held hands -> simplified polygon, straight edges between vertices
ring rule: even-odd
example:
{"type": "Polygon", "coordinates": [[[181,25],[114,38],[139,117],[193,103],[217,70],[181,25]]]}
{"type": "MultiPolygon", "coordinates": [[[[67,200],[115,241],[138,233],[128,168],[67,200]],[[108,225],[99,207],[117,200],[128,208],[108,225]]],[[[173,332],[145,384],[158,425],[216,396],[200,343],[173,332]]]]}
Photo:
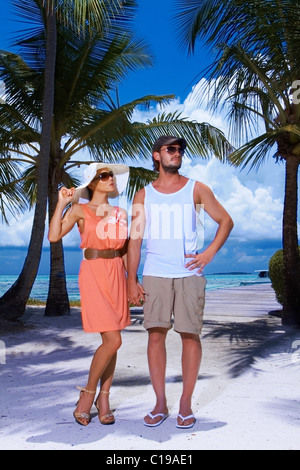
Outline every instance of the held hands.
{"type": "Polygon", "coordinates": [[[145,296],[146,294],[142,285],[139,283],[135,281],[128,281],[128,301],[134,305],[137,306],[141,306],[141,305],[145,300],[145,296]]]}
{"type": "MultiPolygon", "coordinates": [[[[202,273],[203,269],[211,262],[215,255],[209,252],[209,250],[205,250],[204,252],[197,254],[188,254],[184,257],[191,260],[184,266],[192,271],[193,270],[198,269],[197,274],[202,273]]],[[[140,306],[146,299],[146,293],[143,287],[140,283],[135,280],[128,280],[128,301],[132,304],[136,306],[140,306]]]]}

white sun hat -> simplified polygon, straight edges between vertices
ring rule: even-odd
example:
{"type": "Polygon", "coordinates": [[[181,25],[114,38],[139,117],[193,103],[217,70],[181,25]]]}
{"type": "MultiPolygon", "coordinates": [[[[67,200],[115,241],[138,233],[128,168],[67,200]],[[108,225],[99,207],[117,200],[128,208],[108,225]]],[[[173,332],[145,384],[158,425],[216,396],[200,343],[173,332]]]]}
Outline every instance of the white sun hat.
{"type": "Polygon", "coordinates": [[[83,177],[84,175],[83,183],[76,189],[74,197],[72,202],[76,203],[80,201],[80,199],[89,200],[89,192],[87,188],[96,176],[98,171],[103,169],[107,169],[113,172],[117,189],[109,194],[109,198],[115,198],[120,194],[126,189],[129,177],[129,166],[121,164],[99,163],[91,163],[84,171],[83,177]]]}

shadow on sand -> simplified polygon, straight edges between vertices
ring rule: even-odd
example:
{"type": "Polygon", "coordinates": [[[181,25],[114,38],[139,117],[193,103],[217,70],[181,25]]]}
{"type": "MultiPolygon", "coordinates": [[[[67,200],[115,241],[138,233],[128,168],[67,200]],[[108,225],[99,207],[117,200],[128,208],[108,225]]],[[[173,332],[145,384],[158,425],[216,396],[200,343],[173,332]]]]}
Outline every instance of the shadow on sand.
{"type": "Polygon", "coordinates": [[[234,378],[242,374],[254,364],[257,358],[265,359],[275,352],[288,353],[293,353],[292,346],[296,341],[300,340],[300,331],[283,327],[278,323],[278,319],[271,317],[250,322],[232,322],[222,323],[211,321],[206,322],[206,325],[210,331],[203,338],[223,339],[227,339],[230,346],[228,352],[228,362],[230,375],[234,378]]]}

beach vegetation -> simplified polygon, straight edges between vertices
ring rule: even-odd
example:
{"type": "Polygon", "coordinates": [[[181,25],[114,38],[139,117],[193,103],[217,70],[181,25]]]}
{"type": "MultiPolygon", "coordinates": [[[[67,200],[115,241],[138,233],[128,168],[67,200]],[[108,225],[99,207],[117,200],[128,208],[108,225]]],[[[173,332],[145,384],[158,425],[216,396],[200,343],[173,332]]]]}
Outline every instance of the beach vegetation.
{"type": "MultiPolygon", "coordinates": [[[[35,214],[28,253],[20,276],[0,300],[0,317],[15,319],[23,315],[38,269],[44,237],[46,212],[48,206],[48,219],[52,217],[57,201],[60,185],[71,187],[78,184],[77,168],[94,161],[106,161],[111,163],[132,162],[130,182],[131,193],[156,177],[155,173],[140,167],[136,168],[137,162],[150,159],[153,141],[163,134],[184,135],[189,142],[189,153],[206,157],[213,154],[224,161],[231,148],[223,133],[211,125],[192,122],[176,112],[168,115],[163,112],[147,123],[134,121],[134,112],[141,107],[148,108],[152,105],[163,105],[174,99],[173,95],[138,97],[130,103],[121,103],[118,91],[119,85],[125,81],[128,74],[142,67],[150,67],[152,63],[151,55],[145,42],[132,31],[131,21],[136,2],[132,0],[99,1],[83,0],[24,0],[14,2],[16,14],[29,24],[29,28],[18,35],[13,45],[13,51],[0,51],[0,78],[6,84],[6,98],[0,105],[0,162],[1,176],[0,185],[2,215],[5,219],[8,210],[23,211],[27,208],[35,208],[35,214]]],[[[49,291],[46,308],[47,316],[69,314],[69,301],[66,286],[62,241],[51,244],[51,270],[49,291]]]]}
{"type": "Polygon", "coordinates": [[[271,280],[273,288],[275,292],[277,301],[283,306],[284,300],[283,277],[283,250],[281,249],[276,252],[271,258],[269,264],[269,276],[271,280]]]}
{"type": "MultiPolygon", "coordinates": [[[[27,306],[35,306],[44,307],[46,306],[46,302],[45,301],[30,297],[27,302],[27,306]]],[[[70,307],[73,308],[79,308],[81,307],[81,303],[80,300],[70,300],[70,307]]]]}
{"type": "MultiPolygon", "coordinates": [[[[284,272],[283,253],[282,249],[276,252],[271,258],[269,262],[269,276],[271,280],[273,288],[276,294],[276,298],[278,302],[282,305],[284,305],[284,297],[285,293],[284,286],[284,272]]],[[[300,246],[299,248],[299,256],[300,254],[300,246]]]]}
{"type": "Polygon", "coordinates": [[[203,78],[199,93],[199,99],[204,96],[213,112],[226,111],[230,127],[230,138],[236,149],[229,157],[232,163],[243,168],[256,169],[270,157],[274,157],[274,164],[283,164],[285,168],[284,204],[282,233],[283,243],[283,324],[300,327],[300,263],[297,218],[298,190],[298,175],[300,160],[300,54],[300,0],[250,0],[246,2],[242,0],[177,0],[177,14],[176,19],[181,40],[190,53],[195,53],[198,38],[204,41],[211,50],[212,64],[198,75],[203,78]]]}

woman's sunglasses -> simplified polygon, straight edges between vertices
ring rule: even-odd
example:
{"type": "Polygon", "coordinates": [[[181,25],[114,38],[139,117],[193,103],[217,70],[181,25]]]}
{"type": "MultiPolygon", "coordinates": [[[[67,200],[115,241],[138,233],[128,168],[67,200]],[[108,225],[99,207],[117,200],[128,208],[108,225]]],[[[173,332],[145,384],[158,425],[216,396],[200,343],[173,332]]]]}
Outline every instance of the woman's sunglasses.
{"type": "Polygon", "coordinates": [[[165,149],[170,155],[174,155],[177,151],[182,157],[185,153],[185,150],[183,148],[179,148],[174,146],[169,146],[165,149]]]}
{"type": "Polygon", "coordinates": [[[107,182],[108,181],[110,177],[114,178],[114,174],[113,171],[108,171],[110,172],[104,172],[100,174],[100,175],[95,178],[94,179],[93,181],[99,180],[103,182],[107,182]]]}

